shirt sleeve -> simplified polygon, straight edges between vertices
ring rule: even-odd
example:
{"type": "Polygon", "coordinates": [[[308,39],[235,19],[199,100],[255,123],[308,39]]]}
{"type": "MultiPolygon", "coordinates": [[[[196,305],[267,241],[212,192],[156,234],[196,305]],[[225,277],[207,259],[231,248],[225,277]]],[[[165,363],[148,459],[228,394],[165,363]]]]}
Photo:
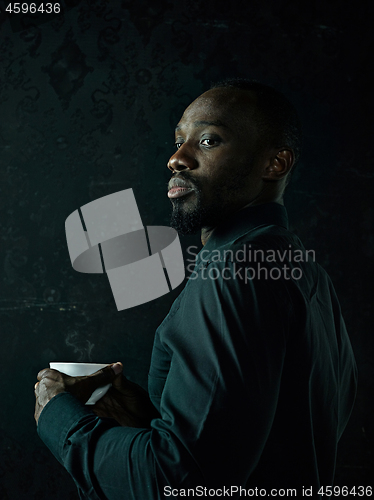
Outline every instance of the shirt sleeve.
{"type": "MultiPolygon", "coordinates": [[[[187,284],[177,312],[171,319],[167,318],[159,329],[155,344],[156,353],[164,347],[171,355],[170,367],[160,401],[161,420],[154,421],[154,427],[167,436],[169,463],[162,459],[159,464],[163,484],[170,484],[177,488],[201,484],[214,488],[230,485],[245,485],[247,479],[256,466],[270,431],[276,409],[286,347],[289,322],[290,304],[283,280],[250,279],[244,275],[246,268],[237,262],[211,262],[193,279],[187,284]]],[[[152,359],[150,376],[157,376],[157,359],[152,359]]],[[[158,452],[166,447],[160,442],[158,452]]]]}
{"type": "MultiPolygon", "coordinates": [[[[112,420],[99,418],[67,392],[53,398],[41,413],[38,428],[39,435],[52,452],[74,478],[83,498],[98,499],[154,500],[164,498],[165,487],[192,488],[199,486],[216,487],[227,485],[243,485],[258,461],[270,430],[276,408],[285,351],[288,313],[282,281],[246,280],[235,263],[217,262],[214,266],[217,279],[199,277],[187,283],[178,312],[164,320],[157,332],[158,349],[164,349],[170,354],[171,362],[160,402],[160,418],[152,420],[151,429],[126,428],[113,424],[112,420]],[[242,451],[246,453],[244,461],[242,451]]],[[[157,375],[157,359],[153,357],[149,374],[157,375]]]]}
{"type": "Polygon", "coordinates": [[[119,426],[113,419],[98,418],[90,409],[67,392],[55,396],[46,406],[41,413],[38,424],[38,434],[57,459],[71,475],[77,486],[81,498],[90,500],[123,498],[127,500],[144,499],[155,499],[159,498],[154,475],[153,458],[149,452],[149,437],[150,433],[149,429],[128,428],[119,426]],[[143,472],[138,468],[144,468],[143,472]]]}

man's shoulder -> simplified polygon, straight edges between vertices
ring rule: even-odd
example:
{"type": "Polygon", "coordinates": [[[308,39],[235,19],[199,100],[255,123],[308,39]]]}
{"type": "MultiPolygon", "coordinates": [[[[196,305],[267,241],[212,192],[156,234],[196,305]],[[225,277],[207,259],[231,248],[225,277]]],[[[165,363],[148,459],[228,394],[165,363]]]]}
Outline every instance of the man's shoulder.
{"type": "Polygon", "coordinates": [[[218,261],[237,260],[237,256],[242,263],[245,254],[249,259],[255,251],[259,257],[267,253],[271,253],[275,252],[275,255],[283,255],[285,251],[297,251],[304,254],[306,250],[300,239],[293,233],[284,227],[277,225],[263,225],[249,230],[233,240],[213,249],[211,253],[212,260],[218,261]]]}
{"type": "Polygon", "coordinates": [[[266,281],[265,288],[271,287],[276,289],[275,285],[300,288],[308,296],[321,278],[326,281],[327,275],[316,261],[315,251],[311,249],[306,249],[296,234],[279,225],[263,225],[247,231],[233,240],[215,248],[205,258],[202,266],[208,268],[216,267],[225,269],[234,268],[237,277],[241,271],[245,277],[244,281],[245,285],[250,281],[254,283],[266,281]]]}

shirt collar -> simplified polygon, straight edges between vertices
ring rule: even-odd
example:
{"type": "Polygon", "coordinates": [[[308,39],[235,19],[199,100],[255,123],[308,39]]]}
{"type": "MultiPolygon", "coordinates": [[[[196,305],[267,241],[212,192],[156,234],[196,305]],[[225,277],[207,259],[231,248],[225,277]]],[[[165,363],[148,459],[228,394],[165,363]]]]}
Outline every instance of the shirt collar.
{"type": "MultiPolygon", "coordinates": [[[[206,251],[210,252],[217,248],[227,244],[233,241],[237,238],[255,228],[260,226],[275,225],[281,226],[288,229],[288,218],[286,208],[281,204],[273,202],[247,207],[238,211],[233,214],[221,224],[215,228],[205,245],[199,253],[203,250],[206,256],[206,251]]],[[[197,260],[200,261],[198,253],[197,260]]]]}

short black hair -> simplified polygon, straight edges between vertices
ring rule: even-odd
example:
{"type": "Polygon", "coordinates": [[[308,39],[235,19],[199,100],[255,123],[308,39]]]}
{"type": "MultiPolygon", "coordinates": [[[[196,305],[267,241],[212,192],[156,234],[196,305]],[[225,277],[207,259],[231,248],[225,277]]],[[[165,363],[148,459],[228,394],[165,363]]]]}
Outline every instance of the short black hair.
{"type": "Polygon", "coordinates": [[[254,80],[241,78],[231,78],[211,84],[210,89],[221,88],[233,88],[251,91],[256,95],[257,101],[257,108],[255,112],[255,120],[261,136],[260,143],[260,148],[269,147],[287,146],[294,151],[294,167],[299,160],[301,154],[302,144],[302,130],[300,120],[297,111],[291,102],[280,92],[272,87],[254,80]]]}

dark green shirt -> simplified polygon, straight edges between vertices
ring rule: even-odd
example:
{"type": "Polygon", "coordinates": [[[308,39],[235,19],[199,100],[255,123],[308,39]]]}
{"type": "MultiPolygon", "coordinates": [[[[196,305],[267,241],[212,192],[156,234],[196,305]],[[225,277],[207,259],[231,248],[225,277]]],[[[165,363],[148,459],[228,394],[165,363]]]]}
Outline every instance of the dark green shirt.
{"type": "Polygon", "coordinates": [[[59,394],[49,402],[41,414],[38,427],[40,437],[73,477],[83,498],[100,499],[152,500],[187,495],[187,488],[195,488],[195,496],[211,488],[219,495],[239,498],[240,488],[265,488],[268,494],[271,488],[295,488],[301,497],[302,487],[312,487],[315,496],[320,485],[327,486],[333,482],[337,443],[348,421],[356,392],[356,365],[334,288],[328,276],[294,234],[288,231],[286,209],[279,204],[270,203],[240,210],[217,228],[199,254],[193,273],[156,332],[149,376],[149,395],[162,416],[153,420],[150,429],[120,427],[108,419],[100,419],[68,393],[59,394]]]}

